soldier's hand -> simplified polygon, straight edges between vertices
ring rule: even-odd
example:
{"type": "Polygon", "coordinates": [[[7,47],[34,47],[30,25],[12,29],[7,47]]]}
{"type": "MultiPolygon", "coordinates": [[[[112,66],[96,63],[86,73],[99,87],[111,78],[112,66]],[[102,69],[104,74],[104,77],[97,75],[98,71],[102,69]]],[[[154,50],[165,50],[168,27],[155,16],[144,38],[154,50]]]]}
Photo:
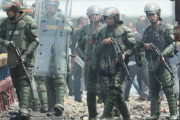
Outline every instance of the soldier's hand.
{"type": "Polygon", "coordinates": [[[123,60],[125,60],[125,54],[122,54],[123,60]]]}
{"type": "MultiPolygon", "coordinates": [[[[158,55],[158,61],[161,63],[160,57],[158,55]]],[[[164,60],[164,56],[163,55],[162,60],[164,60]]]]}
{"type": "Polygon", "coordinates": [[[15,63],[20,64],[18,60],[15,61],[17,62],[15,63]]]}
{"type": "Polygon", "coordinates": [[[25,62],[26,60],[27,54],[23,54],[21,57],[22,61],[25,62]]]}
{"type": "Polygon", "coordinates": [[[103,46],[104,44],[109,45],[114,42],[110,39],[112,38],[106,38],[108,39],[104,39],[102,42],[103,46]]]}
{"type": "Polygon", "coordinates": [[[145,43],[145,48],[148,50],[152,50],[151,46],[150,46],[148,42],[146,45],[145,43]]]}

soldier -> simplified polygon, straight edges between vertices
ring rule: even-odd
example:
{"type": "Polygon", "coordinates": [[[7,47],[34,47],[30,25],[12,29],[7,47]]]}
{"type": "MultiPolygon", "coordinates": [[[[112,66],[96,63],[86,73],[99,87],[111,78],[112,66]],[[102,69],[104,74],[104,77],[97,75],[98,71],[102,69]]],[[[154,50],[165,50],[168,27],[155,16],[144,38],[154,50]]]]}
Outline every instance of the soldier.
{"type": "Polygon", "coordinates": [[[96,101],[96,96],[98,92],[99,86],[98,82],[97,71],[92,70],[91,68],[92,52],[94,49],[97,36],[97,34],[102,27],[104,27],[104,25],[100,22],[102,9],[98,6],[93,5],[88,8],[87,11],[86,15],[87,15],[91,23],[82,28],[79,35],[78,44],[76,50],[79,56],[85,63],[85,86],[87,90],[87,101],[89,116],[89,120],[95,120],[97,116],[96,101]]]}
{"type": "MultiPolygon", "coordinates": [[[[116,8],[112,7],[111,7],[104,9],[103,14],[104,19],[107,25],[107,26],[101,29],[99,35],[97,43],[94,54],[95,54],[100,57],[101,61],[100,64],[99,69],[102,68],[104,61],[108,60],[111,64],[113,66],[117,66],[113,68],[111,66],[111,71],[115,71],[115,69],[118,70],[112,74],[116,74],[113,76],[102,76],[104,80],[105,79],[109,81],[109,89],[108,94],[106,99],[104,111],[102,116],[101,119],[110,119],[110,114],[115,104],[116,104],[122,115],[125,120],[129,120],[130,118],[130,114],[122,94],[122,84],[125,80],[126,77],[122,67],[118,61],[117,54],[116,56],[115,51],[112,45],[112,41],[111,38],[114,37],[118,44],[120,44],[125,51],[123,55],[123,57],[127,65],[129,56],[131,56],[136,42],[134,36],[134,34],[131,29],[123,25],[123,22],[119,20],[119,16],[120,16],[119,12],[116,8]]],[[[99,73],[101,73],[100,70],[99,73]]]]}
{"type": "Polygon", "coordinates": [[[17,0],[5,0],[3,1],[2,2],[2,7],[3,11],[6,11],[8,18],[4,19],[0,27],[1,28],[0,35],[1,39],[0,44],[7,48],[8,54],[8,64],[10,68],[11,75],[13,82],[15,89],[16,87],[16,92],[18,97],[20,109],[19,111],[20,113],[20,119],[28,119],[29,114],[28,112],[29,100],[30,88],[30,84],[24,73],[22,69],[18,63],[17,58],[14,51],[10,48],[10,40],[14,42],[17,47],[19,47],[20,50],[22,54],[22,57],[24,61],[26,69],[30,77],[32,77],[32,68],[34,65],[34,61],[33,54],[39,44],[37,34],[37,25],[35,21],[24,13],[20,11],[19,1],[17,0]],[[14,32],[14,36],[12,30],[12,28],[14,32]]]}
{"type": "Polygon", "coordinates": [[[155,120],[159,119],[161,111],[161,105],[159,93],[161,89],[163,90],[166,96],[168,102],[170,113],[170,120],[174,120],[178,119],[177,114],[177,103],[173,88],[174,82],[170,74],[163,64],[161,64],[158,57],[154,51],[152,51],[152,49],[149,44],[149,43],[153,43],[155,46],[159,48],[163,55],[163,59],[166,61],[169,66],[170,67],[169,57],[173,56],[176,42],[174,41],[173,28],[170,24],[163,22],[160,16],[160,9],[159,5],[155,4],[147,4],[144,9],[144,11],[146,14],[148,18],[151,23],[151,25],[145,30],[142,41],[144,42],[145,52],[145,57],[147,58],[148,62],[149,85],[149,87],[151,95],[151,116],[147,119],[153,120],[155,120]]]}
{"type": "MultiPolygon", "coordinates": [[[[57,0],[44,0],[43,5],[45,9],[48,12],[41,18],[39,25],[42,26],[47,26],[44,28],[40,28],[39,37],[40,41],[40,45],[37,51],[37,59],[36,64],[37,64],[35,76],[38,87],[39,96],[41,103],[41,112],[47,112],[48,110],[48,105],[51,112],[52,109],[59,115],[63,114],[64,108],[64,99],[66,82],[67,70],[67,64],[68,64],[66,60],[68,55],[66,50],[69,45],[68,43],[69,39],[69,32],[72,32],[72,26],[73,26],[72,22],[68,19],[70,21],[66,21],[66,19],[63,13],[58,11],[59,1],[57,0]],[[47,94],[47,90],[48,88],[48,96],[47,94]],[[46,87],[46,82],[47,83],[47,89],[46,87]],[[64,23],[66,24],[64,28],[64,23]],[[42,21],[46,21],[47,22],[42,22],[42,21]],[[53,26],[55,27],[50,27],[53,26]]],[[[41,9],[41,7],[40,7],[36,9],[41,9]]]]}

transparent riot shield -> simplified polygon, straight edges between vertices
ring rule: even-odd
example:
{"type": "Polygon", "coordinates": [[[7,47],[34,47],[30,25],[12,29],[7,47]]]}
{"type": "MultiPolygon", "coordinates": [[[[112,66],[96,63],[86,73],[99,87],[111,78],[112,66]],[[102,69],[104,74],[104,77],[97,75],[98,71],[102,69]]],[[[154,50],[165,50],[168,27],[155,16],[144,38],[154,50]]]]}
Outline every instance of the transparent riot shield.
{"type": "Polygon", "coordinates": [[[67,30],[67,28],[70,28],[67,19],[66,20],[67,16],[66,15],[62,16],[58,15],[60,14],[58,10],[55,13],[56,17],[49,18],[49,12],[46,6],[48,6],[48,4],[43,5],[45,3],[41,3],[44,1],[40,1],[35,5],[37,5],[36,10],[39,11],[36,17],[38,19],[39,33],[39,38],[40,44],[37,50],[36,56],[35,71],[35,75],[40,76],[47,76],[51,77],[66,76],[67,74],[67,68],[69,40],[70,31],[67,30]],[[42,10],[40,6],[43,6],[41,5],[45,6],[46,11],[46,15],[45,13],[42,17],[41,14],[42,10]]]}

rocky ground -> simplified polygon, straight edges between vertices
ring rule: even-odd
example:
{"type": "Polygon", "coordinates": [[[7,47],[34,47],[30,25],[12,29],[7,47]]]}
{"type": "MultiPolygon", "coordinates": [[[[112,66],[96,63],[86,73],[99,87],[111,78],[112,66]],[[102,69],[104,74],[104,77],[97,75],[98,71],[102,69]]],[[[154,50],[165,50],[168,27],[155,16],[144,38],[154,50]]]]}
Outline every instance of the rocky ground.
{"type": "MultiPolygon", "coordinates": [[[[51,115],[43,113],[35,112],[30,110],[31,118],[31,120],[70,120],[88,120],[88,113],[86,100],[86,96],[84,95],[81,103],[74,101],[74,97],[70,96],[65,99],[65,111],[63,116],[59,117],[55,117],[54,113],[51,114],[51,115]]],[[[147,117],[150,116],[150,102],[148,101],[142,101],[138,100],[138,95],[136,94],[132,94],[131,97],[130,101],[128,102],[127,103],[131,114],[132,120],[143,120],[147,117]]],[[[162,100],[161,105],[161,118],[162,120],[166,120],[168,118],[169,114],[169,112],[167,102],[166,100],[162,100]]],[[[0,120],[9,120],[12,112],[14,109],[18,109],[17,105],[13,104],[12,109],[0,114],[0,120]]],[[[104,106],[102,102],[101,104],[97,104],[98,114],[99,112],[98,117],[99,117],[102,115],[104,106]]],[[[122,120],[122,117],[116,117],[116,120],[122,120]]],[[[179,106],[179,102],[178,100],[178,104],[179,106]]],[[[179,112],[179,108],[178,106],[178,110],[179,112]]]]}

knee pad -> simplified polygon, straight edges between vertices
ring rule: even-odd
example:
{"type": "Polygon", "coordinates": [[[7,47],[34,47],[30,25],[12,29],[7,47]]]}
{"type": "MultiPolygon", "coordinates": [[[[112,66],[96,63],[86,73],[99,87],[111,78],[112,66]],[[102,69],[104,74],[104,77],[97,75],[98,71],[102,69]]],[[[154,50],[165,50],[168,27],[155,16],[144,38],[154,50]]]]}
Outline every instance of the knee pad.
{"type": "Polygon", "coordinates": [[[43,92],[47,92],[47,89],[45,84],[41,84],[37,86],[38,91],[43,92]]]}
{"type": "Polygon", "coordinates": [[[21,79],[20,85],[21,89],[23,87],[30,87],[30,84],[27,79],[21,79]]]}
{"type": "Polygon", "coordinates": [[[54,86],[65,86],[66,85],[66,81],[64,77],[59,77],[55,79],[54,82],[54,86]]]}

